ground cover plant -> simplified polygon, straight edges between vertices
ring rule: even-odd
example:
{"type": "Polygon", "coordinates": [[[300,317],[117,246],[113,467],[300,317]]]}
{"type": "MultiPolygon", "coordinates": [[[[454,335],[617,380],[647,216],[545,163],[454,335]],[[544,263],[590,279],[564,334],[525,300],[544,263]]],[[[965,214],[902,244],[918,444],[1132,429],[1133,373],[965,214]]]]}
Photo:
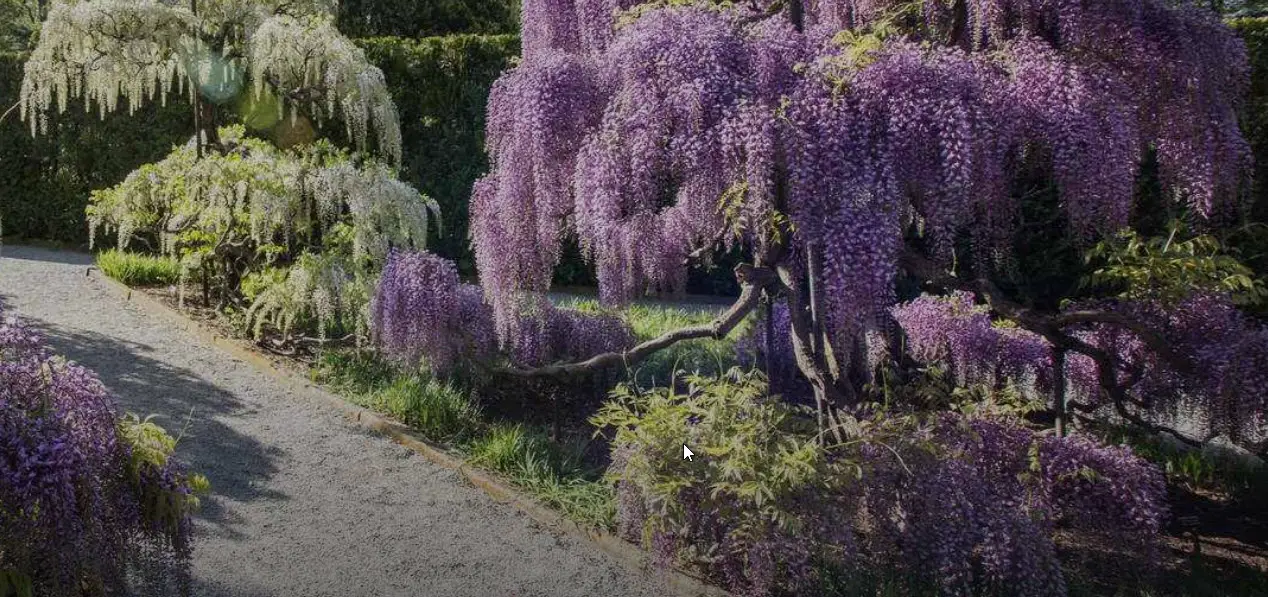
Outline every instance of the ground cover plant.
{"type": "Polygon", "coordinates": [[[97,254],[96,263],[103,273],[125,284],[132,286],[149,286],[173,284],[180,280],[181,269],[177,260],[163,256],[157,256],[114,250],[108,250],[97,254]]]}
{"type": "Polygon", "coordinates": [[[193,537],[190,516],[198,507],[198,494],[207,491],[207,480],[186,470],[173,456],[177,441],[148,419],[117,417],[115,402],[92,372],[48,352],[39,334],[11,316],[0,315],[0,480],[0,591],[0,595],[47,597],[67,595],[116,595],[132,587],[153,595],[187,594],[193,537]]]}

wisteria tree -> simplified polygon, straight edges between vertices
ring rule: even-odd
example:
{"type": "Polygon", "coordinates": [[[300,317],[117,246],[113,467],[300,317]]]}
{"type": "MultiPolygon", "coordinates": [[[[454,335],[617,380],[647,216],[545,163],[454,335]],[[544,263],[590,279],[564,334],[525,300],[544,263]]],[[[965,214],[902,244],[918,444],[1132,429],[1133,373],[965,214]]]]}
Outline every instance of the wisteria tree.
{"type": "Polygon", "coordinates": [[[47,129],[52,116],[76,99],[103,114],[185,94],[192,109],[194,137],[164,160],[137,170],[118,186],[95,193],[89,211],[90,227],[116,233],[121,248],[138,239],[180,259],[186,276],[202,278],[204,299],[210,301],[209,285],[219,288],[217,306],[224,307],[246,296],[257,336],[266,323],[286,335],[297,320],[313,321],[321,333],[339,323],[344,329],[359,328],[368,302],[368,277],[386,258],[388,246],[421,246],[434,203],[395,177],[402,151],[398,116],[382,74],[334,24],[333,1],[192,0],[185,2],[138,0],[62,1],[51,6],[25,70],[18,106],[35,134],[47,129]],[[350,154],[323,142],[313,143],[322,124],[339,124],[358,151],[350,154]],[[273,143],[244,136],[243,127],[221,128],[235,118],[253,130],[273,130],[273,143]]]}
{"type": "MultiPolygon", "coordinates": [[[[680,329],[627,350],[518,372],[531,375],[564,375],[638,360],[677,341],[726,335],[765,300],[784,304],[797,367],[813,387],[822,430],[835,430],[835,412],[854,405],[877,363],[900,346],[892,314],[898,279],[915,278],[931,290],[972,291],[991,311],[1035,335],[1049,367],[1071,352],[1086,360],[1101,393],[1141,425],[1139,400],[1126,390],[1141,380],[1142,360],[1090,337],[1092,328],[1130,338],[1173,378],[1195,370],[1195,356],[1178,349],[1140,308],[1119,303],[1046,311],[1021,304],[998,287],[1014,259],[1022,203],[1018,182],[1038,171],[1056,187],[1063,232],[1085,247],[1130,225],[1142,163],[1155,163],[1168,200],[1188,210],[1201,225],[1212,226],[1235,216],[1251,157],[1236,120],[1248,69],[1243,45],[1206,6],[1155,0],[1088,2],[1049,0],[786,0],[725,3],[606,0],[537,0],[524,3],[523,61],[496,83],[489,102],[488,147],[493,170],[474,186],[471,228],[481,280],[503,342],[513,342],[544,296],[566,239],[572,235],[596,268],[603,301],[614,305],[650,291],[681,290],[690,268],[708,263],[721,249],[742,248],[748,261],[734,269],[742,291],[737,301],[710,325],[680,329]]],[[[1147,300],[1131,303],[1166,310],[1172,306],[1147,300]]]]}
{"type": "Polygon", "coordinates": [[[45,129],[51,109],[66,110],[71,99],[84,99],[86,108],[95,108],[102,114],[125,107],[132,112],[150,100],[165,103],[173,91],[184,93],[192,106],[199,153],[217,144],[217,127],[224,116],[218,107],[237,98],[247,84],[258,98],[266,92],[283,100],[278,110],[289,108],[293,119],[302,110],[318,119],[340,117],[360,148],[376,141],[379,152],[392,162],[399,162],[401,141],[396,112],[381,72],[366,61],[364,54],[334,27],[331,1],[261,2],[242,0],[191,0],[187,3],[140,0],[70,1],[53,4],[42,27],[39,40],[26,65],[20,98],[22,116],[30,122],[34,133],[45,129]]]}

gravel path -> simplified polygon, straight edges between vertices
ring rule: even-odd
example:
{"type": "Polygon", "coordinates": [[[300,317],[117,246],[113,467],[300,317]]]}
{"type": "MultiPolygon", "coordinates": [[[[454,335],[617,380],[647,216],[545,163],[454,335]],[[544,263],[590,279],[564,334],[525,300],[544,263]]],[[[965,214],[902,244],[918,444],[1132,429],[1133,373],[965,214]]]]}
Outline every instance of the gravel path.
{"type": "Polygon", "coordinates": [[[498,504],[451,471],[436,466],[382,437],[365,434],[341,423],[338,413],[314,399],[292,395],[278,382],[165,321],[150,319],[84,272],[91,258],[82,254],[13,246],[0,247],[0,306],[41,328],[57,351],[95,370],[129,412],[161,415],[160,422],[175,433],[193,412],[178,453],[211,480],[214,495],[205,501],[194,559],[195,595],[211,597],[564,596],[669,595],[662,582],[630,571],[590,545],[547,531],[511,507],[498,504]]]}

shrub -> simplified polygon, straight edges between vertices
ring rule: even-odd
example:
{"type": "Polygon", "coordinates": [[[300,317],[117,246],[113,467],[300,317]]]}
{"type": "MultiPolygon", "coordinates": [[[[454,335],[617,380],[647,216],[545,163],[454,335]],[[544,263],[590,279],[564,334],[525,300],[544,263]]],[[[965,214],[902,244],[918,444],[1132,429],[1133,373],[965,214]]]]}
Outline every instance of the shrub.
{"type": "Polygon", "coordinates": [[[805,591],[826,580],[828,572],[862,566],[891,571],[917,585],[930,584],[946,595],[1005,588],[1012,595],[1065,595],[1065,586],[1053,539],[1058,526],[1102,536],[1148,565],[1165,517],[1163,478],[1158,470],[1122,447],[1105,447],[1085,437],[1056,438],[1037,435],[1011,419],[945,414],[927,417],[877,411],[872,417],[845,421],[851,437],[842,444],[824,446],[817,439],[811,411],[770,398],[761,374],[733,372],[724,378],[691,377],[685,393],[666,388],[639,394],[623,386],[593,420],[597,426],[615,429],[610,477],[616,486],[619,529],[624,536],[650,544],[663,561],[681,561],[698,565],[742,594],[805,591]],[[679,458],[684,441],[697,454],[692,463],[679,458]]]}
{"type": "Polygon", "coordinates": [[[849,546],[849,528],[831,519],[843,521],[849,505],[844,500],[845,462],[832,463],[814,437],[813,424],[795,408],[768,396],[765,382],[758,373],[734,374],[724,378],[688,377],[689,389],[683,394],[667,388],[640,394],[623,385],[591,421],[600,428],[615,428],[610,476],[616,487],[618,531],[626,538],[651,546],[662,564],[679,560],[691,563],[707,562],[707,569],[737,592],[763,595],[779,586],[790,590],[805,589],[812,580],[812,563],[829,545],[849,546]],[[697,454],[693,462],[681,459],[684,442],[697,454]]]}
{"type": "Polygon", "coordinates": [[[115,402],[92,372],[47,353],[38,336],[13,318],[0,320],[0,590],[43,597],[122,594],[132,576],[149,587],[146,595],[188,590],[192,532],[189,515],[199,505],[195,493],[207,490],[206,479],[188,472],[171,456],[177,443],[155,424],[132,417],[116,421],[115,402]]]}
{"type": "Polygon", "coordinates": [[[389,246],[422,246],[430,216],[436,212],[436,204],[396,178],[393,171],[382,163],[349,154],[325,142],[285,150],[246,135],[243,126],[220,129],[224,152],[200,156],[192,143],[177,148],[164,160],[140,168],[115,187],[94,192],[88,214],[93,234],[100,230],[115,232],[121,250],[138,238],[156,240],[163,254],[179,260],[182,280],[200,280],[205,298],[214,289],[220,307],[227,307],[250,289],[254,295],[247,319],[258,339],[266,323],[288,337],[295,322],[311,322],[323,339],[329,329],[363,330],[370,272],[385,259],[389,246]],[[257,276],[243,289],[244,277],[257,276]]]}
{"type": "Polygon", "coordinates": [[[147,255],[116,250],[112,249],[99,253],[96,258],[98,267],[107,275],[129,286],[151,286],[177,283],[180,278],[180,266],[176,260],[168,257],[147,255]]]}

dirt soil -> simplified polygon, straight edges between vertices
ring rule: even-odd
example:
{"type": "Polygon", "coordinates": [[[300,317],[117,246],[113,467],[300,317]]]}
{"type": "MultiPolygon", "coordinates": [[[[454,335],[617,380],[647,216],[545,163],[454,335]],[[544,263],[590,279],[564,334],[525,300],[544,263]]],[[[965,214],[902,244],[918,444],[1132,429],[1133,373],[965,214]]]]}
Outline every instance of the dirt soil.
{"type": "Polygon", "coordinates": [[[654,574],[638,574],[610,559],[595,546],[544,529],[512,507],[499,504],[452,472],[434,465],[388,439],[350,428],[333,408],[310,395],[296,395],[281,382],[203,342],[170,321],[150,317],[86,274],[90,255],[10,245],[0,248],[0,307],[41,329],[56,351],[96,371],[127,412],[159,415],[158,422],[181,437],[178,454],[210,479],[213,491],[197,521],[198,536],[193,565],[196,597],[573,596],[661,596],[671,592],[654,574]]]}

